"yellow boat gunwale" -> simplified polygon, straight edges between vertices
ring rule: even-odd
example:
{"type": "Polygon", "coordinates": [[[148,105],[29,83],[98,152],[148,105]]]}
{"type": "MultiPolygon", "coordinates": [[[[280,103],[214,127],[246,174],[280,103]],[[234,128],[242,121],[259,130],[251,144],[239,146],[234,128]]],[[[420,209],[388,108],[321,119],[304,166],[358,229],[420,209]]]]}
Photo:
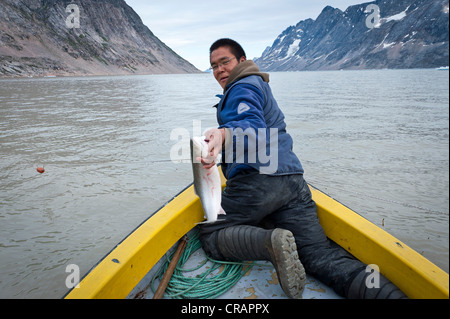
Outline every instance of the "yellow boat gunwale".
{"type": "MultiPolygon", "coordinates": [[[[184,190],[146,220],[108,254],[80,281],[79,288],[72,289],[66,294],[65,299],[91,299],[95,298],[106,299],[112,298],[121,299],[126,298],[131,291],[167,251],[184,235],[204,219],[202,206],[191,185],[184,190]]],[[[394,283],[411,298],[430,299],[449,299],[449,275],[441,269],[397,239],[351,210],[315,188],[311,187],[313,198],[317,204],[319,220],[323,227],[327,236],[365,263],[377,265],[382,273],[394,283]]],[[[223,185],[225,185],[225,178],[221,174],[223,185]]]]}
{"type": "Polygon", "coordinates": [[[193,185],[190,185],[157,211],[130,234],[85,275],[79,284],[79,288],[73,288],[66,294],[65,299],[124,299],[145,275],[173,245],[199,222],[204,221],[203,212],[200,200],[195,194],[193,185]]]}
{"type": "Polygon", "coordinates": [[[382,274],[388,278],[402,290],[411,299],[449,299],[449,275],[430,261],[404,243],[345,206],[318,190],[311,187],[313,197],[318,207],[318,216],[321,224],[327,236],[365,264],[373,264],[377,266],[382,274]]]}

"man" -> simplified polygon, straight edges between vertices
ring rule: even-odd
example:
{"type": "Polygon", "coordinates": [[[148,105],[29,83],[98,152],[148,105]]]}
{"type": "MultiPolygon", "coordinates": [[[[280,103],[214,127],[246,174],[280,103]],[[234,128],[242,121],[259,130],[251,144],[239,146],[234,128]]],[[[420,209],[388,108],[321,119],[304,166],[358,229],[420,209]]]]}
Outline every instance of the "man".
{"type": "Polygon", "coordinates": [[[222,195],[222,206],[227,215],[216,223],[201,225],[201,239],[206,253],[216,260],[241,261],[246,260],[267,260],[273,262],[282,288],[289,298],[301,298],[305,283],[305,271],[331,287],[342,296],[350,298],[405,298],[404,294],[384,277],[380,276],[380,288],[367,289],[365,283],[367,275],[366,266],[338,246],[327,239],[317,217],[317,210],[307,184],[303,178],[303,169],[299,160],[292,150],[294,142],[286,130],[284,116],[270,90],[268,74],[260,73],[258,67],[251,61],[247,61],[244,50],[238,43],[230,39],[219,39],[210,47],[210,62],[215,78],[225,92],[217,106],[218,128],[204,132],[208,143],[209,157],[201,160],[205,169],[212,167],[218,154],[222,152],[222,167],[227,183],[222,195]]]}

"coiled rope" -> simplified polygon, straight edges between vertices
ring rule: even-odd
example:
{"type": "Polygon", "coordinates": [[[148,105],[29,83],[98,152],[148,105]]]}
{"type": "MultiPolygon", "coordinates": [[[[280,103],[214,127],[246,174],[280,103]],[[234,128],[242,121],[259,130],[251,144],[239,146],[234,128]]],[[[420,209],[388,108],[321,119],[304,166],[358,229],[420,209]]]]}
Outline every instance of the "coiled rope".
{"type": "MultiPolygon", "coordinates": [[[[166,296],[173,299],[209,299],[216,298],[223,294],[233,287],[255,264],[252,262],[225,262],[213,260],[206,255],[204,260],[197,267],[190,269],[184,269],[184,266],[192,254],[193,254],[202,247],[199,237],[199,230],[197,229],[189,235],[189,239],[165,292],[166,296]],[[202,272],[194,276],[188,276],[199,269],[204,268],[202,272]]],[[[175,252],[172,252],[155,274],[151,281],[151,288],[154,293],[156,291],[154,284],[157,280],[161,280],[168,267],[171,260],[175,252]]]]}

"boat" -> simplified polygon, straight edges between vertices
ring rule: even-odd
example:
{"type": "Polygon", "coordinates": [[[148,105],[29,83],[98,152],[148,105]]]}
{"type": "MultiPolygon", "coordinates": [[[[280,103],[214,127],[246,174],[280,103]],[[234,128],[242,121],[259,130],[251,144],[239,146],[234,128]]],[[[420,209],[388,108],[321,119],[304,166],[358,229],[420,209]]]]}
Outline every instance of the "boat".
{"type": "MultiPolygon", "coordinates": [[[[199,223],[205,219],[200,200],[195,194],[192,183],[148,218],[116,246],[83,277],[78,286],[69,290],[63,298],[68,299],[103,299],[152,298],[154,292],[140,290],[149,287],[149,283],[156,270],[166,259],[167,252],[174,249],[184,236],[193,232],[199,223]]],[[[400,288],[411,299],[449,299],[449,275],[424,257],[399,240],[342,204],[310,185],[312,194],[317,206],[319,220],[329,238],[366,264],[379,266],[379,271],[400,288]]],[[[259,269],[242,278],[231,290],[219,297],[228,299],[263,298],[286,298],[277,282],[269,284],[276,276],[273,268],[258,264],[259,269]]],[[[307,275],[307,282],[302,299],[314,298],[331,299],[341,297],[335,294],[333,290],[307,275]]],[[[226,179],[221,172],[222,187],[225,186],[226,179]]]]}
{"type": "Polygon", "coordinates": [[[437,70],[443,71],[447,70],[448,71],[449,70],[449,66],[440,66],[442,67],[438,67],[437,70]]]}

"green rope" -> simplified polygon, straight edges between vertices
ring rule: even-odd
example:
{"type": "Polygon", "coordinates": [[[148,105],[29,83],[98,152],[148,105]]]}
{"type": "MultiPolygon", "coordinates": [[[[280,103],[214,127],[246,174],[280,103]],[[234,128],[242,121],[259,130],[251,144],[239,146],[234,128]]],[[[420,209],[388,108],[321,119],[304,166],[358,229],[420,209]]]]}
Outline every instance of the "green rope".
{"type": "MultiPolygon", "coordinates": [[[[184,269],[185,264],[193,253],[194,253],[202,247],[199,237],[199,232],[197,228],[190,237],[165,292],[168,297],[175,299],[210,299],[219,297],[230,289],[253,267],[254,263],[232,262],[224,262],[214,260],[205,255],[205,259],[197,267],[190,269],[184,269]],[[188,276],[186,275],[200,269],[203,267],[206,270],[195,276],[188,276]]],[[[161,280],[175,252],[174,250],[168,257],[153,277],[151,283],[151,289],[155,292],[154,284],[156,280],[161,280]]]]}

